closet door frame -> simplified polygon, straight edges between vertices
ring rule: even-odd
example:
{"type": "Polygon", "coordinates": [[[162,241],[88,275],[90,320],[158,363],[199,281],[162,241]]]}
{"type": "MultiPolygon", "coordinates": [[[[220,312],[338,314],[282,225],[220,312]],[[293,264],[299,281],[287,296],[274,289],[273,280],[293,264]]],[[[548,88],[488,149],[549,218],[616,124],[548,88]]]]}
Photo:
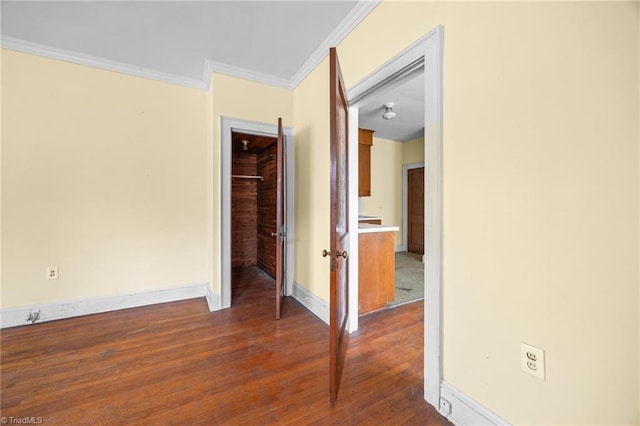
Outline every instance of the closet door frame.
{"type": "MultiPolygon", "coordinates": [[[[221,132],[220,139],[221,143],[220,152],[221,187],[220,200],[220,244],[219,251],[215,246],[215,237],[213,254],[220,253],[220,309],[231,307],[231,202],[232,180],[231,176],[232,152],[232,132],[238,132],[278,138],[277,116],[272,124],[255,122],[229,117],[222,116],[220,126],[221,132]]],[[[294,183],[295,179],[294,160],[294,130],[290,127],[283,127],[286,140],[286,164],[286,179],[285,220],[287,236],[286,246],[285,295],[290,296],[293,288],[294,264],[294,183]]]]}

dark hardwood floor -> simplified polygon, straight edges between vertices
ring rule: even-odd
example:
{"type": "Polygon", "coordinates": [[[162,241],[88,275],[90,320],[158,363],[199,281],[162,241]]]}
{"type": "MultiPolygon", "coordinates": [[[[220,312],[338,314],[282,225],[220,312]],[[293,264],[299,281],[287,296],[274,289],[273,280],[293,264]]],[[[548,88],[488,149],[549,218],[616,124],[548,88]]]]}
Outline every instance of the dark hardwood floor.
{"type": "Polygon", "coordinates": [[[14,418],[41,417],[44,424],[80,425],[85,424],[332,424],[447,425],[451,424],[423,400],[423,303],[418,302],[361,317],[361,330],[352,335],[338,401],[333,407],[329,402],[328,327],[293,299],[285,298],[281,321],[274,320],[274,281],[256,267],[234,270],[233,308],[210,313],[203,298],[119,311],[1,330],[1,416],[14,418]]]}

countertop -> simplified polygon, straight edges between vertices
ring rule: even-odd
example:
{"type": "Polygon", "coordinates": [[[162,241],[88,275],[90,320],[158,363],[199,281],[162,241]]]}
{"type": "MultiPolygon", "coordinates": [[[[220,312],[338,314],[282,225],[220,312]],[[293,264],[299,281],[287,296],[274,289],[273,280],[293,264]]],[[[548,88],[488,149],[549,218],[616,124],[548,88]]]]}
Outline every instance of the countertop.
{"type": "Polygon", "coordinates": [[[399,226],[379,225],[363,223],[360,223],[358,229],[358,233],[365,233],[388,232],[394,232],[399,231],[399,226]]]}
{"type": "Polygon", "coordinates": [[[382,217],[378,216],[373,216],[359,215],[358,218],[359,221],[368,220],[382,220],[382,217]]]}

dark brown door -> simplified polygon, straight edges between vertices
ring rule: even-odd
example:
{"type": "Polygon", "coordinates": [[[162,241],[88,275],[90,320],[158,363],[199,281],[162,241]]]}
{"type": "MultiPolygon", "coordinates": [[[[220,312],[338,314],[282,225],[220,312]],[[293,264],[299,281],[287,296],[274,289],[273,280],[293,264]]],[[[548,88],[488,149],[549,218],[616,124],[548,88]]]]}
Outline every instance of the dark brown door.
{"type": "Polygon", "coordinates": [[[276,216],[276,313],[276,319],[280,319],[283,298],[285,274],[285,243],[286,235],[284,226],[285,220],[285,141],[282,124],[282,118],[278,118],[278,132],[276,153],[277,157],[276,216]]]}
{"type": "Polygon", "coordinates": [[[408,228],[407,232],[408,240],[408,251],[413,253],[424,254],[424,167],[408,170],[408,228]]]}
{"type": "Polygon", "coordinates": [[[347,325],[348,321],[348,277],[347,273],[348,227],[348,160],[347,156],[348,138],[348,105],[345,88],[335,47],[331,48],[330,53],[330,195],[331,199],[330,228],[330,249],[329,253],[330,261],[330,399],[332,403],[336,401],[343,369],[348,341],[347,325]]]}

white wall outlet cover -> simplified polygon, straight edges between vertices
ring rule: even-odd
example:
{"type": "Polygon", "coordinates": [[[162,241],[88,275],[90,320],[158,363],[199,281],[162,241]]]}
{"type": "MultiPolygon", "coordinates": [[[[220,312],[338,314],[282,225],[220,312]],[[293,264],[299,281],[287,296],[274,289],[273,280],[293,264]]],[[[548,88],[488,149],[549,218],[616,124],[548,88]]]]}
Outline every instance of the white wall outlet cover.
{"type": "Polygon", "coordinates": [[[521,342],[520,349],[521,369],[525,372],[544,381],[545,379],[545,357],[544,350],[521,342]]]}
{"type": "Polygon", "coordinates": [[[440,410],[439,410],[442,415],[447,416],[451,413],[451,408],[452,410],[451,403],[446,399],[441,397],[440,400],[440,410]]]}

